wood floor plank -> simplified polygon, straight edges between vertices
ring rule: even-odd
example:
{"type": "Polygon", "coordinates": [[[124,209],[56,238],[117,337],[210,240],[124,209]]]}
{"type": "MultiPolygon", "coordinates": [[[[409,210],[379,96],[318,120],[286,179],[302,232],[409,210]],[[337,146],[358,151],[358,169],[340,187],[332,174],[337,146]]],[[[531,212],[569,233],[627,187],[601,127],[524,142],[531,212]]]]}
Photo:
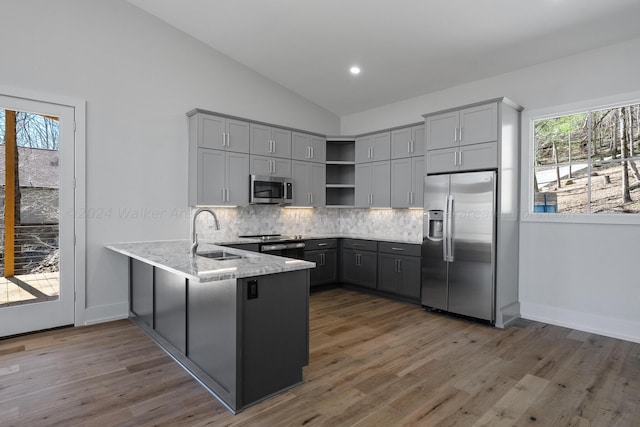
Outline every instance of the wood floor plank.
{"type": "Polygon", "coordinates": [[[598,425],[629,427],[640,426],[640,344],[520,319],[504,330],[441,314],[427,312],[416,306],[342,289],[334,289],[312,294],[310,301],[310,365],[304,368],[304,383],[250,407],[234,416],[128,320],[77,328],[67,328],[0,340],[0,426],[222,426],[424,426],[519,425],[592,427],[598,425]]]}

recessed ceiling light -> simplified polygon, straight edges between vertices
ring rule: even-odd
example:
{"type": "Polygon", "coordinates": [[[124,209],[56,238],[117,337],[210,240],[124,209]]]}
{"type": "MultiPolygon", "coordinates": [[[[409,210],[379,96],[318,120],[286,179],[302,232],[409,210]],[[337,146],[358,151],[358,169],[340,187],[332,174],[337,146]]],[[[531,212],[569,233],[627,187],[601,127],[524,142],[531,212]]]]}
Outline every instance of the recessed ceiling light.
{"type": "Polygon", "coordinates": [[[358,75],[360,72],[361,71],[359,67],[357,66],[352,66],[350,69],[351,74],[356,75],[358,75]]]}

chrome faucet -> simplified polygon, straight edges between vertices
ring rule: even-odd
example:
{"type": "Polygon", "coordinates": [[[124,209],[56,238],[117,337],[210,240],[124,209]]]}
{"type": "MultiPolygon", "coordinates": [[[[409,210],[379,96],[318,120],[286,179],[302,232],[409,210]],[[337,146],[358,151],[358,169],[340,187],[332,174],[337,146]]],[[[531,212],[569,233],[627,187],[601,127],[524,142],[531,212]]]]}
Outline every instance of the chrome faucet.
{"type": "Polygon", "coordinates": [[[192,218],[192,226],[191,253],[191,258],[195,258],[198,246],[198,239],[196,229],[196,220],[200,213],[205,212],[209,212],[213,216],[215,223],[215,229],[219,231],[220,227],[219,222],[216,213],[212,209],[208,208],[199,208],[194,211],[192,218]]]}

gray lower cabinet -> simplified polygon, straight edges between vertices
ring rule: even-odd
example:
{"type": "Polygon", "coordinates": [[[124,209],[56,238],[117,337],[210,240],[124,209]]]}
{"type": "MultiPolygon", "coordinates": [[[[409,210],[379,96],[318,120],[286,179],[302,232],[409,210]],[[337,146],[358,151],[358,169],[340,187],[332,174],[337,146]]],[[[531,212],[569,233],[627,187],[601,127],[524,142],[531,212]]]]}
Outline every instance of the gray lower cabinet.
{"type": "Polygon", "coordinates": [[[418,300],[421,294],[421,246],[416,244],[395,243],[387,242],[379,242],[378,249],[378,288],[379,290],[418,300]]]}
{"type": "Polygon", "coordinates": [[[308,338],[308,309],[309,287],[305,285],[308,279],[308,271],[298,271],[276,275],[270,275],[239,279],[238,283],[243,301],[241,305],[242,332],[241,339],[242,405],[245,406],[302,381],[302,367],[308,364],[309,343],[308,338]]]}
{"type": "Polygon", "coordinates": [[[204,385],[218,396],[235,413],[249,405],[301,382],[304,366],[308,365],[309,337],[309,269],[247,278],[222,280],[213,282],[198,282],[136,260],[130,259],[130,290],[132,319],[149,334],[169,353],[204,385]]]}
{"type": "Polygon", "coordinates": [[[161,336],[175,347],[182,353],[186,353],[187,331],[187,319],[186,315],[187,305],[187,281],[185,278],[161,269],[155,269],[154,275],[155,289],[155,331],[161,336]]]}
{"type": "Polygon", "coordinates": [[[130,258],[130,282],[132,285],[130,288],[130,311],[150,327],[153,327],[153,309],[154,289],[153,266],[138,260],[130,258]]]}
{"type": "Polygon", "coordinates": [[[341,281],[345,283],[357,285],[369,288],[375,289],[377,285],[377,242],[365,240],[342,239],[341,262],[341,281]]]}
{"type": "Polygon", "coordinates": [[[319,239],[317,240],[306,240],[305,256],[305,260],[316,263],[316,267],[310,271],[310,287],[321,285],[335,283],[338,278],[338,258],[337,239],[319,239]]]}

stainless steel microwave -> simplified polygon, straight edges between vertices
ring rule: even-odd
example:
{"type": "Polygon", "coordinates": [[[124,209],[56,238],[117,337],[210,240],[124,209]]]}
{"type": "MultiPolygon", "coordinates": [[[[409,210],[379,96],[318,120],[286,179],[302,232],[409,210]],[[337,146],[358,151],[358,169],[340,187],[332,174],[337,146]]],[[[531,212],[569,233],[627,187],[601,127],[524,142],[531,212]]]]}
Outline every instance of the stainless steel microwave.
{"type": "Polygon", "coordinates": [[[289,178],[276,177],[257,175],[250,175],[250,204],[279,204],[284,205],[291,204],[293,200],[293,181],[289,178]]]}

